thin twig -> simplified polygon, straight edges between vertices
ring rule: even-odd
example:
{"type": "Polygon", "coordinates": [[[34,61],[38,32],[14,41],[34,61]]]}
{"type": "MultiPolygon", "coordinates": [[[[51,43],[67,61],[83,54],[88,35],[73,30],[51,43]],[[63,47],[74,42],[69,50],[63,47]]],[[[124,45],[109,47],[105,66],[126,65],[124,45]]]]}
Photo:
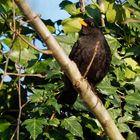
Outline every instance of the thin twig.
{"type": "MultiPolygon", "coordinates": [[[[28,41],[17,31],[15,31],[16,35],[17,35],[26,43],[31,47],[39,52],[44,53],[42,54],[52,55],[52,51],[50,50],[43,50],[39,49],[34,45],[32,44],[28,41]]],[[[13,31],[14,31],[12,27],[9,28],[13,31]]]]}
{"type": "Polygon", "coordinates": [[[43,50],[39,49],[34,45],[29,42],[22,36],[18,33],[17,35],[26,43],[31,47],[39,52],[44,53],[42,54],[52,55],[52,51],[50,50],[43,50]]]}
{"type": "Polygon", "coordinates": [[[83,14],[85,11],[85,0],[79,0],[80,6],[80,10],[83,14]]]}
{"type": "Polygon", "coordinates": [[[7,57],[4,70],[3,77],[0,83],[0,89],[1,91],[2,87],[4,81],[4,77],[5,78],[8,65],[9,61],[9,57],[7,57]]]}
{"type": "MultiPolygon", "coordinates": [[[[13,140],[15,135],[17,131],[17,126],[13,134],[10,139],[11,140],[13,140]]],[[[21,112],[22,110],[22,109],[31,101],[27,101],[26,103],[21,106],[21,112]]]]}
{"type": "Polygon", "coordinates": [[[102,10],[98,4],[96,4],[98,3],[93,0],[90,1],[101,11],[102,11],[102,10]]]}
{"type": "Polygon", "coordinates": [[[16,128],[10,139],[11,140],[13,140],[15,135],[17,131],[17,130],[16,128]]]}
{"type": "Polygon", "coordinates": [[[103,0],[97,0],[97,2],[101,10],[100,9],[101,15],[101,20],[100,18],[101,22],[101,26],[104,27],[105,27],[105,13],[104,15],[105,11],[105,7],[104,2],[103,0]]]}
{"type": "MultiPolygon", "coordinates": [[[[19,108],[19,112],[17,120],[17,127],[16,132],[17,136],[17,140],[19,140],[20,127],[21,113],[21,85],[20,76],[19,76],[17,88],[18,94],[18,98],[19,108]]],[[[15,8],[15,4],[14,0],[12,0],[13,12],[13,27],[14,31],[16,31],[16,26],[15,15],[16,17],[15,8]]],[[[16,33],[14,32],[13,36],[13,40],[16,36],[16,33]]],[[[21,53],[19,53],[19,60],[20,62],[20,57],[21,53]]],[[[18,71],[20,75],[21,71],[21,67],[19,71],[18,71]]]]}
{"type": "Polygon", "coordinates": [[[21,109],[21,84],[20,77],[19,75],[18,85],[17,86],[18,94],[19,108],[19,112],[17,120],[17,133],[16,131],[17,135],[17,140],[19,140],[20,124],[21,118],[22,107],[21,109]]]}
{"type": "Polygon", "coordinates": [[[138,19],[127,18],[127,19],[122,22],[122,24],[126,24],[131,22],[132,23],[140,23],[140,20],[138,19]]]}
{"type": "Polygon", "coordinates": [[[97,55],[97,50],[100,42],[98,41],[96,44],[94,51],[94,53],[90,62],[83,76],[85,78],[87,75],[89,71],[89,69],[90,69],[94,59],[95,59],[96,53],[97,55]]]}
{"type": "Polygon", "coordinates": [[[21,109],[23,109],[30,101],[29,100],[21,106],[21,109]]]}
{"type": "MultiPolygon", "coordinates": [[[[54,111],[51,116],[50,119],[51,120],[53,120],[55,118],[56,112],[57,111],[54,111]]],[[[49,129],[49,125],[45,128],[45,132],[47,132],[49,129]]]]}
{"type": "Polygon", "coordinates": [[[6,75],[17,76],[24,77],[28,76],[26,77],[33,77],[46,78],[47,77],[47,73],[46,75],[36,74],[29,74],[15,73],[11,73],[7,72],[6,75]]]}
{"type": "MultiPolygon", "coordinates": [[[[5,65],[4,70],[3,77],[0,83],[0,91],[2,88],[2,84],[3,86],[4,79],[6,75],[9,61],[9,58],[11,51],[10,49],[8,56],[7,56],[5,65]]],[[[10,48],[12,48],[16,39],[16,37],[15,32],[12,37],[12,43],[10,48]]],[[[1,15],[4,20],[6,20],[2,15],[1,15]]],[[[15,28],[15,27],[14,26],[14,28],[15,28]]]]}
{"type": "Polygon", "coordinates": [[[13,38],[17,35],[26,43],[31,47],[39,52],[44,53],[42,54],[52,55],[52,51],[50,50],[43,50],[39,49],[34,45],[32,44],[23,37],[19,32],[19,30],[18,32],[15,28],[15,20],[14,23],[14,27],[11,25],[9,25],[5,17],[1,14],[0,13],[1,16],[4,20],[7,25],[11,30],[12,31],[14,32],[13,37],[13,38]]]}

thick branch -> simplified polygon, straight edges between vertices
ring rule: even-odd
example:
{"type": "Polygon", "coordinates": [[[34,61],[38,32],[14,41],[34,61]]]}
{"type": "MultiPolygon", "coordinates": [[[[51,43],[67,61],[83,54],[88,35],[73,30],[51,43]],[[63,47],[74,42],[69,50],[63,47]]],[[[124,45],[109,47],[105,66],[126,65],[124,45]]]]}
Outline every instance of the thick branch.
{"type": "Polygon", "coordinates": [[[101,124],[109,138],[109,139],[114,140],[124,140],[115,124],[111,118],[109,114],[105,108],[93,91],[92,91],[90,86],[87,81],[83,78],[82,77],[75,63],[71,61],[61,48],[49,31],[37,15],[33,12],[32,11],[28,5],[24,0],[15,0],[16,3],[21,10],[27,18],[30,21],[34,28],[42,38],[46,44],[48,48],[52,51],[52,53],[55,58],[59,63],[63,69],[64,71],[72,82],[74,86],[74,87],[80,95],[90,109],[93,114],[94,114],[101,124]]]}

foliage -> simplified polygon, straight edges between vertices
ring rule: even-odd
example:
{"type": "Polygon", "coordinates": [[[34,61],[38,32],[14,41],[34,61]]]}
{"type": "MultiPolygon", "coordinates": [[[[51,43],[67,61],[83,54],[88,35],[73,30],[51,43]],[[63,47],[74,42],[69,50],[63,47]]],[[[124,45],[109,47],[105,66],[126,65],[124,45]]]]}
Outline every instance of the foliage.
{"type": "MultiPolygon", "coordinates": [[[[31,28],[29,24],[10,0],[5,1],[1,0],[0,11],[0,71],[1,77],[0,88],[0,139],[5,140],[15,137],[15,131],[17,127],[17,119],[20,119],[20,129],[19,136],[21,140],[28,139],[43,139],[60,140],[64,139],[68,140],[83,139],[103,139],[103,140],[107,139],[99,123],[84,105],[84,103],[78,98],[76,102],[73,106],[69,106],[58,104],[57,100],[63,87],[62,74],[61,69],[55,59],[50,55],[43,54],[40,52],[31,48],[30,43],[37,45],[36,41],[40,41],[42,44],[41,50],[46,48],[37,33],[31,28]],[[21,37],[12,31],[16,28],[21,37]],[[19,111],[21,111],[21,116],[19,116],[19,111]],[[16,10],[16,15],[13,14],[16,10]],[[11,25],[15,25],[12,28],[11,25]]],[[[103,12],[105,16],[106,26],[104,33],[112,52],[112,62],[109,73],[97,87],[97,92],[99,96],[125,138],[128,140],[135,140],[140,139],[140,76],[140,26],[139,22],[140,18],[140,4],[138,0],[119,1],[115,1],[104,0],[105,8],[103,12]]],[[[85,16],[82,15],[78,6],[78,4],[63,0],[60,5],[61,9],[66,10],[71,15],[68,19],[60,20],[54,22],[50,20],[43,19],[44,23],[48,27],[67,54],[69,54],[71,48],[77,39],[81,26],[78,20],[82,18],[93,18],[97,24],[100,20],[101,10],[96,2],[92,2],[86,6],[85,16]]]]}

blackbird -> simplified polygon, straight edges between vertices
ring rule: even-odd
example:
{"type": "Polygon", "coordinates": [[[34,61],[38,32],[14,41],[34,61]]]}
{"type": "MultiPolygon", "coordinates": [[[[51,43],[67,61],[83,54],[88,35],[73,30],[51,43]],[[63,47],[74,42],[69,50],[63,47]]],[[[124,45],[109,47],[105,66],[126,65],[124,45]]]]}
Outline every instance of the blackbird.
{"type": "MultiPolygon", "coordinates": [[[[111,52],[108,44],[101,30],[97,27],[95,25],[93,21],[94,20],[88,19],[89,20],[84,20],[84,23],[87,23],[83,25],[80,33],[79,34],[79,38],[77,42],[74,45],[70,53],[69,58],[77,64],[77,66],[83,77],[87,79],[89,83],[93,88],[94,89],[98,83],[102,81],[102,80],[108,72],[111,61],[111,52]]],[[[76,101],[77,95],[77,93],[73,87],[72,83],[71,82],[65,74],[64,74],[63,80],[64,78],[64,88],[62,93],[58,101],[59,103],[72,105],[76,101]]]]}

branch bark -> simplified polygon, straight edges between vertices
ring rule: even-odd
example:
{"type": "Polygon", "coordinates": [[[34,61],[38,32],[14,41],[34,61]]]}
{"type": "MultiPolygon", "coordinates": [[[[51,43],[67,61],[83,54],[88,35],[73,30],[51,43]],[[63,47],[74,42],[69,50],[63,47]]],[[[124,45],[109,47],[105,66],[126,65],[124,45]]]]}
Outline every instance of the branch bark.
{"type": "Polygon", "coordinates": [[[15,2],[23,13],[30,22],[36,31],[41,37],[44,41],[49,49],[51,50],[53,55],[57,61],[58,61],[62,68],[73,84],[74,87],[80,95],[81,97],[90,109],[93,114],[94,114],[101,124],[109,139],[112,140],[124,140],[124,139],[120,133],[114,122],[111,118],[108,112],[103,105],[96,95],[91,89],[90,85],[89,84],[81,75],[75,63],[69,59],[57,42],[46,27],[38,16],[33,12],[25,1],[26,0],[15,0],[15,2]]]}
{"type": "Polygon", "coordinates": [[[104,1],[102,0],[97,0],[97,4],[98,3],[101,10],[101,26],[104,27],[105,27],[105,15],[104,14],[105,10],[104,1]]]}

